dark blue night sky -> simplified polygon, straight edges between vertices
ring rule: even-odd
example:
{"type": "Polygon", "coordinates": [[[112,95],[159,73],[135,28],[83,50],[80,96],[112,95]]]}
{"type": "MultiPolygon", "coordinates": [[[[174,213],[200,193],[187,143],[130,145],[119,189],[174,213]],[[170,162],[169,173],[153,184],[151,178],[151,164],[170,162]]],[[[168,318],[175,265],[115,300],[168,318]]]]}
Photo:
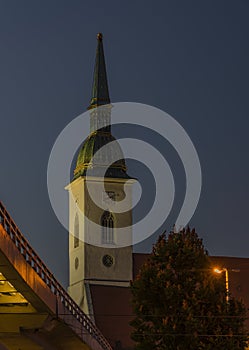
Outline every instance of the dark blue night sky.
{"type": "MultiPolygon", "coordinates": [[[[58,134],[71,120],[84,111],[89,104],[90,99],[96,42],[96,33],[103,32],[110,93],[113,102],[125,101],[138,102],[155,106],[169,113],[185,128],[195,145],[201,162],[203,175],[203,187],[200,203],[190,225],[195,226],[211,255],[249,256],[248,221],[249,173],[248,154],[249,106],[248,102],[249,84],[249,4],[247,0],[205,1],[117,1],[15,1],[0,1],[0,94],[1,134],[0,197],[27,238],[62,283],[67,285],[68,263],[67,233],[55,217],[49,201],[46,182],[48,158],[53,144],[58,134]]],[[[137,251],[149,251],[158,233],[137,247],[137,251]]],[[[140,170],[130,163],[130,173],[137,178],[140,170]]],[[[177,179],[180,174],[178,162],[171,170],[177,179]]],[[[178,201],[182,200],[182,180],[179,178],[178,201]]],[[[174,222],[167,222],[162,229],[170,230],[174,222]]],[[[154,135],[154,143],[159,142],[154,135]]]]}

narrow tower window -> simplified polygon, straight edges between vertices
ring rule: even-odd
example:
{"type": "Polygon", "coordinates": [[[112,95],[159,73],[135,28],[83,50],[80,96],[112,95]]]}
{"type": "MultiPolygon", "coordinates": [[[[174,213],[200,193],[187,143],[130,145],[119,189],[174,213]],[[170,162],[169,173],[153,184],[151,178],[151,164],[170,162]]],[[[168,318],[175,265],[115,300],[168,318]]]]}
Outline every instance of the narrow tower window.
{"type": "Polygon", "coordinates": [[[79,245],[79,221],[78,214],[76,214],[74,224],[74,248],[77,248],[79,245]]]}
{"type": "Polygon", "coordinates": [[[105,244],[114,244],[114,218],[112,214],[108,211],[105,211],[102,216],[101,218],[102,234],[102,243],[105,244]]]}

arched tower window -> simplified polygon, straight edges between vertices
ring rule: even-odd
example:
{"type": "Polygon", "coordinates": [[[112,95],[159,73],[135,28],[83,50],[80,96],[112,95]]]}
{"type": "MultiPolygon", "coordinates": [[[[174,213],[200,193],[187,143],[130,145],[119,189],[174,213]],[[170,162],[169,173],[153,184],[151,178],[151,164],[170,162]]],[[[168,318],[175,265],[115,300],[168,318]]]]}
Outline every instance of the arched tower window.
{"type": "Polygon", "coordinates": [[[101,218],[102,234],[102,243],[105,244],[114,244],[114,218],[112,214],[108,211],[105,211],[102,216],[101,218]]]}
{"type": "Polygon", "coordinates": [[[77,248],[79,245],[79,220],[77,212],[76,214],[74,224],[74,248],[77,248]]]}

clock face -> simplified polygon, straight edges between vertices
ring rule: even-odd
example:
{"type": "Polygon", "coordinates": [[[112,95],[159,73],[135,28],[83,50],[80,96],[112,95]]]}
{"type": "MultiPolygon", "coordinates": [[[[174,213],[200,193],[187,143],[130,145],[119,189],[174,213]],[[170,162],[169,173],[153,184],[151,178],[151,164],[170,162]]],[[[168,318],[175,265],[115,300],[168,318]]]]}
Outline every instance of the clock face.
{"type": "Polygon", "coordinates": [[[110,255],[104,255],[102,259],[102,261],[104,265],[105,266],[107,267],[111,267],[113,264],[114,260],[112,256],[110,255]]]}

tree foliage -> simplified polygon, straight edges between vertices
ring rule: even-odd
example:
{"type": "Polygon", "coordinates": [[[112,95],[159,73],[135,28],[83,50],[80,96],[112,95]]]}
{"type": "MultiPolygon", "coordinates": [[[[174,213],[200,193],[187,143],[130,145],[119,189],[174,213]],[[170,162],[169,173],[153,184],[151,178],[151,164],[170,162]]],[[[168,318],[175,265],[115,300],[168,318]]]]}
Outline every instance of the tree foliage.
{"type": "Polygon", "coordinates": [[[227,303],[224,275],[214,274],[209,256],[196,232],[188,228],[178,233],[171,232],[167,238],[164,233],[159,238],[153,249],[151,256],[142,267],[138,275],[132,284],[133,306],[136,316],[131,324],[134,328],[132,337],[136,344],[136,349],[147,350],[157,350],[161,349],[174,350],[186,350],[203,349],[207,350],[224,349],[228,350],[237,349],[245,349],[247,338],[244,324],[246,312],[242,301],[235,300],[231,295],[227,303]]]}

